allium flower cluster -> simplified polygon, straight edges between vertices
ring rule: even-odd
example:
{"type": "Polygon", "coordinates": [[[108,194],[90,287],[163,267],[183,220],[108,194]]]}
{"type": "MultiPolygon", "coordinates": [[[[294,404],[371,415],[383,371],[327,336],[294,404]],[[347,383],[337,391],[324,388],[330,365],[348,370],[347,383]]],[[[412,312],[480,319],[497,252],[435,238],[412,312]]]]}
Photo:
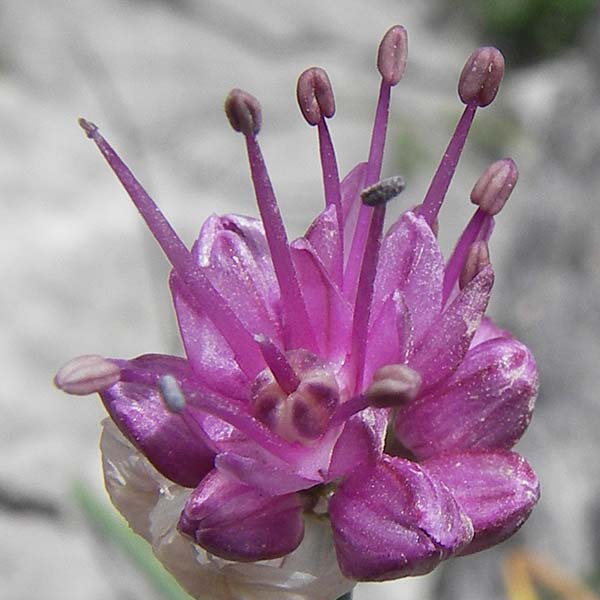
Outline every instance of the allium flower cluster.
{"type": "Polygon", "coordinates": [[[302,115],[318,132],[326,206],[301,238],[289,243],[258,141],[262,115],[258,101],[242,90],[232,90],[224,105],[232,127],[244,135],[261,220],[237,215],[209,216],[190,252],[128,168],[91,122],[80,121],[123,185],[171,263],[170,285],[186,357],[151,354],[128,360],[86,356],[72,360],[56,375],[57,386],[74,395],[98,392],[113,422],[106,422],[101,443],[107,490],[134,530],[152,543],[155,553],[191,593],[203,598],[336,598],[359,581],[378,581],[426,573],[451,556],[477,552],[500,542],[519,529],[539,497],[538,480],[525,460],[510,450],[529,424],[538,385],[536,366],[528,349],[484,316],[494,279],[488,248],[495,220],[517,181],[517,168],[510,158],[493,163],[474,186],[471,199],[478,207],[446,262],[437,243],[437,217],[477,109],[493,102],[505,70],[501,53],[492,47],[473,52],[461,74],[458,91],[465,108],[423,202],[407,211],[383,233],[386,204],[404,190],[402,177],[380,179],[391,92],[403,76],[408,52],[405,28],[396,25],[383,36],[376,63],[382,78],[368,157],[341,180],[327,123],[336,110],[328,75],[320,68],[307,69],[298,79],[297,94],[302,115]]]}

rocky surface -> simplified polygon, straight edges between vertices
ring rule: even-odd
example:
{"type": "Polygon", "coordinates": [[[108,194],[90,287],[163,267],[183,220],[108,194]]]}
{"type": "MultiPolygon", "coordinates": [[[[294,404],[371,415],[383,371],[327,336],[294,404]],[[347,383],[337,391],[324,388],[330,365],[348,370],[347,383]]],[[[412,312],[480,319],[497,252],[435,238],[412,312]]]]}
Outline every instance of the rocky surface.
{"type": "MultiPolygon", "coordinates": [[[[50,381],[57,367],[71,356],[93,352],[111,356],[133,356],[150,351],[178,351],[178,341],[166,286],[167,265],[112,175],[75,123],[82,114],[99,124],[157,199],[184,239],[191,242],[204,218],[212,212],[252,212],[254,208],[242,144],[222,116],[222,101],[229,88],[239,86],[257,94],[264,106],[263,146],[290,232],[298,235],[322,202],[314,131],[303,122],[294,101],[295,76],[306,67],[319,63],[331,73],[339,110],[331,126],[344,172],[365,156],[378,82],[373,56],[381,33],[396,21],[405,24],[410,34],[410,66],[394,100],[387,173],[403,172],[409,184],[405,201],[418,203],[461,108],[455,96],[455,80],[474,43],[470,33],[438,23],[433,30],[428,10],[418,0],[383,0],[374,7],[362,2],[253,2],[173,0],[52,0],[4,0],[0,5],[0,216],[3,334],[0,349],[4,375],[0,401],[0,600],[148,599],[153,593],[137,572],[94,534],[73,501],[72,482],[82,479],[101,493],[98,438],[102,410],[95,398],[71,399],[52,389],[50,381]]],[[[520,166],[522,179],[508,209],[500,217],[492,245],[498,283],[490,312],[532,346],[540,365],[543,384],[536,417],[520,448],[541,474],[544,499],[515,543],[539,550],[577,573],[589,573],[598,558],[596,531],[600,521],[598,441],[600,406],[595,386],[600,354],[600,210],[596,190],[600,189],[600,124],[597,32],[592,25],[581,45],[555,61],[510,75],[495,106],[481,112],[442,216],[441,242],[448,248],[471,211],[466,195],[486,162],[511,152],[520,166]]],[[[499,562],[509,546],[446,564],[439,573],[423,578],[357,588],[356,599],[502,599],[499,562]]]]}

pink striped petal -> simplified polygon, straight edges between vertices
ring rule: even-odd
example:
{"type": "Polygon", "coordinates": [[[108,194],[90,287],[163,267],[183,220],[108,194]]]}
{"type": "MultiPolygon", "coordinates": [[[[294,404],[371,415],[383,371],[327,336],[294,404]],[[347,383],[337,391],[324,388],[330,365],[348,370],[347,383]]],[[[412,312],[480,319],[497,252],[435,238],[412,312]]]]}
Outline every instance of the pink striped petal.
{"type": "Polygon", "coordinates": [[[341,260],[341,253],[342,249],[340,241],[336,208],[334,204],[329,204],[317,217],[311,224],[304,237],[309,244],[314,248],[320,261],[328,274],[335,282],[336,279],[336,271],[341,260]]]}
{"type": "Polygon", "coordinates": [[[480,325],[472,339],[470,349],[488,340],[499,338],[512,338],[511,334],[507,331],[499,327],[493,322],[491,318],[484,316],[481,321],[480,325]]]}
{"type": "Polygon", "coordinates": [[[108,412],[121,431],[150,461],[159,472],[169,479],[185,487],[195,487],[202,478],[213,467],[214,453],[195,435],[191,433],[180,417],[169,412],[165,407],[160,397],[157,386],[159,377],[169,374],[174,376],[180,383],[194,381],[194,375],[186,360],[177,357],[162,355],[144,355],[126,363],[122,369],[122,379],[135,379],[139,382],[122,381],[99,393],[108,412]]]}
{"type": "Polygon", "coordinates": [[[199,381],[211,389],[229,397],[247,400],[249,396],[250,382],[241,369],[230,346],[212,322],[204,313],[200,313],[187,299],[183,287],[176,274],[172,273],[170,279],[170,285],[181,337],[188,360],[199,381]]]}
{"type": "Polygon", "coordinates": [[[350,305],[328,274],[315,249],[306,239],[301,238],[293,242],[291,249],[295,267],[297,271],[308,313],[317,341],[322,356],[330,360],[343,360],[350,344],[352,310],[350,305]]]}
{"type": "Polygon", "coordinates": [[[389,296],[398,290],[402,293],[413,320],[415,340],[419,340],[441,310],[444,267],[443,259],[436,239],[423,217],[417,216],[409,210],[390,229],[383,241],[376,279],[372,314],[376,314],[389,296]]]}
{"type": "Polygon", "coordinates": [[[537,476],[525,460],[516,453],[503,450],[493,451],[474,451],[437,457],[424,462],[423,468],[444,483],[452,493],[461,507],[471,520],[474,528],[474,538],[470,544],[461,550],[460,554],[465,555],[483,550],[499,543],[514,534],[526,520],[539,498],[540,492],[537,476]]]}
{"type": "Polygon", "coordinates": [[[459,294],[446,310],[434,321],[424,337],[417,345],[409,363],[411,367],[420,373],[423,381],[423,391],[449,376],[457,369],[466,353],[487,307],[494,278],[492,267],[488,266],[481,271],[459,294]]]}
{"type": "Polygon", "coordinates": [[[373,465],[380,458],[383,451],[384,442],[388,421],[387,410],[368,408],[348,419],[343,430],[334,447],[327,477],[328,481],[337,479],[345,475],[360,465],[373,465]]]}
{"type": "Polygon", "coordinates": [[[179,530],[212,554],[229,560],[240,561],[255,561],[273,559],[286,555],[298,547],[304,534],[301,503],[297,494],[271,497],[239,482],[231,480],[215,470],[206,476],[187,500],[179,522],[179,530]]]}
{"type": "Polygon", "coordinates": [[[441,560],[457,552],[471,541],[473,533],[470,521],[462,511],[446,487],[418,465],[406,460],[385,455],[371,470],[363,466],[352,473],[338,488],[330,502],[329,510],[337,556],[342,572],[348,577],[359,580],[380,581],[430,572],[441,560]]]}
{"type": "Polygon", "coordinates": [[[468,351],[463,362],[451,377],[419,397],[413,402],[398,409],[395,424],[396,437],[420,460],[444,452],[456,452],[474,448],[481,449],[510,448],[518,441],[530,422],[538,387],[538,375],[534,359],[526,347],[514,339],[496,338],[483,343],[468,351]]]}

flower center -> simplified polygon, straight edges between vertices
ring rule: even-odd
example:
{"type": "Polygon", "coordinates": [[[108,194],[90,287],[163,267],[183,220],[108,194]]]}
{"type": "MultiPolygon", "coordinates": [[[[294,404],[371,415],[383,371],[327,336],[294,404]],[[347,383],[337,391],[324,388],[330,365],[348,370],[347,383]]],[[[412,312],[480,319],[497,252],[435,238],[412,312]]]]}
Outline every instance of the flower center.
{"type": "Polygon", "coordinates": [[[252,415],[289,442],[309,443],[320,438],[327,429],[332,415],[340,402],[340,391],[336,379],[329,366],[313,354],[305,350],[294,350],[284,354],[285,358],[297,377],[297,386],[293,389],[284,389],[270,368],[265,369],[259,373],[252,384],[251,411],[252,415]]]}

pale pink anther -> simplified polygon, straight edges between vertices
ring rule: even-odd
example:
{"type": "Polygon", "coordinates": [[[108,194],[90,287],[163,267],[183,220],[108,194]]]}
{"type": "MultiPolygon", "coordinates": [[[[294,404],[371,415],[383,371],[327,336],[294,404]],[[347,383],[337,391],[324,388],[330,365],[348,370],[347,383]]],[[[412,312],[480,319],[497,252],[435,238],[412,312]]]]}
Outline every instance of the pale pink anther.
{"type": "Polygon", "coordinates": [[[406,67],[408,51],[407,32],[403,26],[397,25],[388,30],[384,36],[379,46],[377,62],[377,67],[384,81],[388,84],[392,86],[396,85],[403,77],[406,67]]]}
{"type": "Polygon", "coordinates": [[[481,47],[473,52],[463,67],[458,86],[458,93],[463,103],[468,104],[473,103],[480,107],[485,107],[493,101],[497,93],[504,74],[505,62],[502,54],[496,47],[481,47]]]}
{"type": "Polygon", "coordinates": [[[488,167],[477,181],[471,193],[470,197],[472,202],[477,205],[486,213],[492,216],[496,215],[501,211],[512,192],[518,180],[518,170],[514,160],[507,158],[495,162],[488,167]]]}
{"type": "Polygon", "coordinates": [[[69,361],[58,371],[54,379],[55,386],[69,394],[78,395],[86,395],[102,391],[118,382],[120,378],[121,369],[113,362],[99,355],[83,355],[69,361]]]}
{"type": "Polygon", "coordinates": [[[313,67],[306,70],[299,76],[297,84],[297,98],[300,109],[307,122],[311,125],[316,125],[324,118],[331,118],[335,112],[335,100],[331,84],[328,75],[322,68],[317,67],[313,67]]]}
{"type": "Polygon", "coordinates": [[[373,377],[373,382],[366,391],[365,395],[371,406],[379,408],[398,406],[409,402],[417,396],[421,386],[421,378],[420,374],[406,365],[402,364],[391,364],[383,367],[376,371],[373,377]]]}
{"type": "Polygon", "coordinates": [[[459,278],[459,286],[461,290],[484,268],[490,264],[489,248],[487,242],[483,240],[481,240],[472,244],[469,248],[465,262],[459,278]]]}
{"type": "Polygon", "coordinates": [[[262,116],[260,104],[256,98],[250,94],[240,89],[232,89],[228,95],[224,104],[225,113],[233,129],[246,135],[255,135],[259,133],[262,123],[262,116]]]}

